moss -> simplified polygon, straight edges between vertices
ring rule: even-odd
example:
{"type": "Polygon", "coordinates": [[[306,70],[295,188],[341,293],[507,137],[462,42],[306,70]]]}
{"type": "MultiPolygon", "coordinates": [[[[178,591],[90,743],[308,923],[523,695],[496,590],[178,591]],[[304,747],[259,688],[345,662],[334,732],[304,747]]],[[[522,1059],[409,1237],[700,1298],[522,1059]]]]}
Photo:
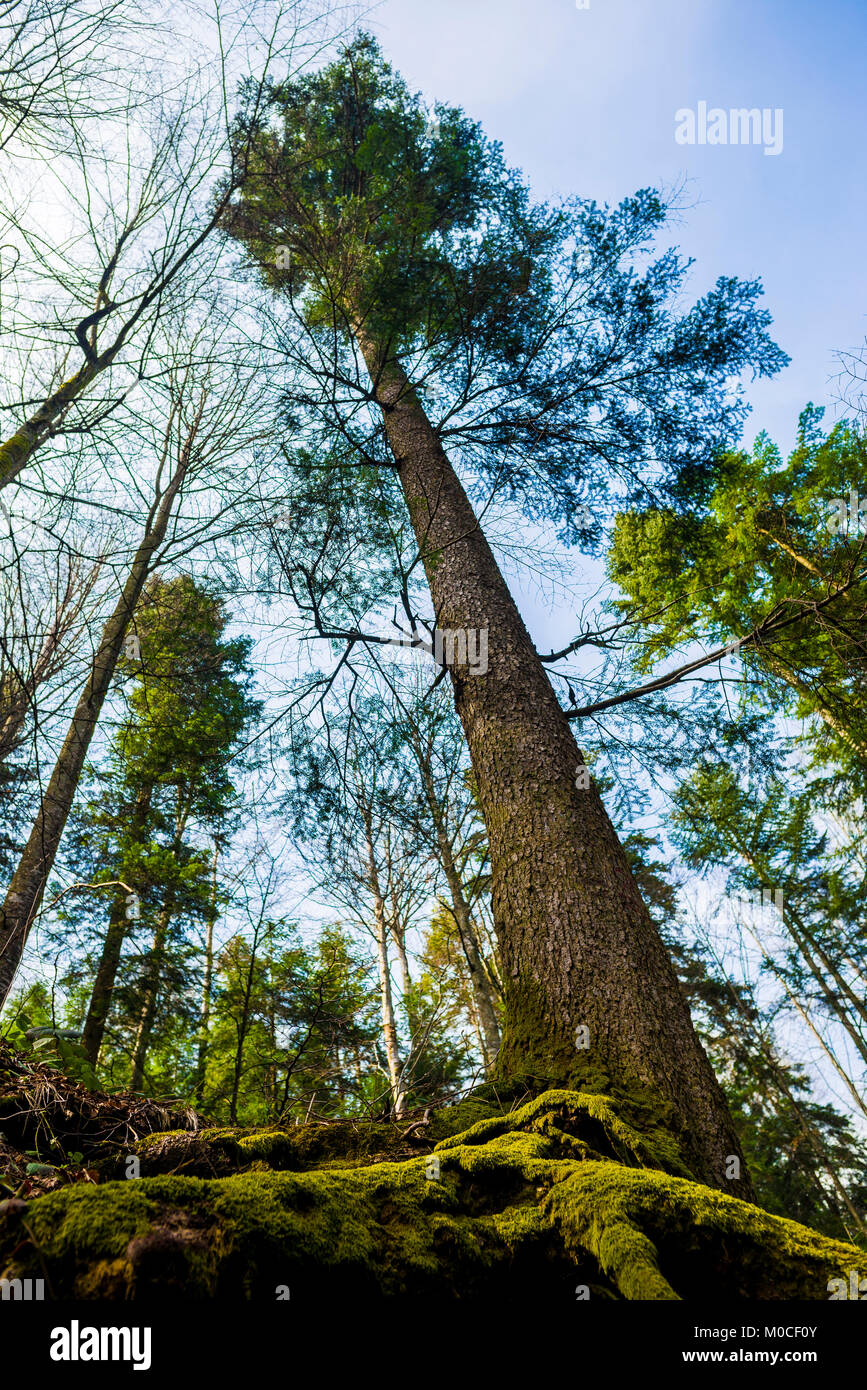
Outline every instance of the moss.
{"type": "Polygon", "coordinates": [[[504,1134],[530,1130],[547,1136],[561,1156],[608,1158],[624,1164],[661,1169],[689,1176],[673,1138],[651,1117],[644,1133],[620,1117],[616,1102],[605,1096],[564,1091],[548,1091],[510,1114],[478,1121],[467,1131],[442,1141],[436,1147],[437,1152],[458,1145],[485,1143],[504,1134]]]}
{"type": "Polygon", "coordinates": [[[773,1299],[827,1299],[827,1280],[851,1269],[867,1276],[867,1253],[700,1184],[656,1172],[639,1171],[593,1161],[570,1173],[545,1196],[544,1209],[563,1235],[567,1248],[592,1253],[626,1299],[676,1299],[675,1286],[696,1296],[773,1299]]]}
{"type": "Polygon", "coordinates": [[[670,1300],[686,1297],[826,1298],[828,1278],[867,1273],[867,1255],[688,1179],[674,1145],[659,1134],[652,1114],[643,1128],[611,1097],[558,1089],[498,1115],[491,1099],[456,1108],[470,1126],[437,1142],[433,1154],[396,1161],[367,1161],[379,1145],[401,1133],[391,1126],[310,1126],[307,1132],[215,1130],[193,1135],[152,1136],[141,1153],[164,1156],[183,1138],[238,1162],[245,1170],[214,1177],[165,1174],[129,1181],[63,1188],[0,1220],[0,1276],[48,1277],[51,1296],[91,1298],[169,1297],[275,1299],[277,1287],[287,1285],[293,1298],[409,1294],[526,1298],[565,1297],[581,1282],[598,1298],[670,1300]],[[354,1161],[345,1152],[353,1144],[368,1151],[354,1161]]]}
{"type": "Polygon", "coordinates": [[[95,1165],[101,1176],[108,1179],[124,1177],[127,1157],[132,1154],[139,1159],[141,1176],[180,1174],[205,1177],[227,1176],[248,1169],[264,1169],[302,1171],[328,1164],[356,1166],[361,1163],[396,1155],[406,1157],[417,1150],[404,1144],[401,1127],[393,1125],[336,1121],[284,1129],[252,1129],[240,1127],[209,1128],[193,1133],[181,1130],[149,1135],[99,1160],[95,1165]]]}

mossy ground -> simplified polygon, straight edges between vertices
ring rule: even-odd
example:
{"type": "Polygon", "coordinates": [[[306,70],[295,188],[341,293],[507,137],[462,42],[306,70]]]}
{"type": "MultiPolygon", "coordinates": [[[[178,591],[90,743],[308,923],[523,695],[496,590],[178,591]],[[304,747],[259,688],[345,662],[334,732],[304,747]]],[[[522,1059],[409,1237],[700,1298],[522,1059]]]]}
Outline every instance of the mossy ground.
{"type": "Polygon", "coordinates": [[[295,1298],[409,1294],[500,1297],[575,1296],[576,1286],[586,1286],[591,1299],[828,1299],[828,1279],[867,1274],[867,1254],[692,1181],[670,1136],[653,1120],[642,1127],[609,1097],[573,1091],[549,1091],[506,1112],[491,1098],[473,1099],[415,1128],[337,1124],[258,1131],[221,1129],[149,1135],[127,1151],[139,1158],[140,1179],[120,1179],[124,1159],[114,1154],[96,1165],[105,1181],[61,1187],[0,1218],[0,1271],[3,1277],[43,1277],[53,1298],[218,1297],[273,1300],[282,1286],[295,1298]]]}

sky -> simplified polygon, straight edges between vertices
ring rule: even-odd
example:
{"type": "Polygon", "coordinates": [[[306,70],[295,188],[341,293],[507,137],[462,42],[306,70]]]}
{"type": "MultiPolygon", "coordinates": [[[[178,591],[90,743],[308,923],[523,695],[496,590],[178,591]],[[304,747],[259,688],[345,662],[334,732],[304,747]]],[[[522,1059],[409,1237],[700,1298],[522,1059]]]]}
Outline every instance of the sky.
{"type": "Polygon", "coordinates": [[[867,335],[867,296],[864,68],[867,10],[864,0],[593,0],[580,10],[573,0],[385,0],[372,10],[368,23],[409,85],[427,98],[460,105],[503,145],[508,161],[524,170],[538,198],[574,194],[614,202],[643,186],[670,188],[684,181],[684,210],[671,236],[696,262],[692,283],[697,297],[722,274],[763,280],[779,343],[793,360],[786,372],[749,390],[755,411],[747,434],[765,427],[784,450],[794,442],[798,414],[808,400],[831,406],[835,396],[836,350],[856,348],[867,335]],[[781,153],[765,155],[763,145],[677,144],[675,113],[704,101],[709,108],[783,110],[781,153]]]}

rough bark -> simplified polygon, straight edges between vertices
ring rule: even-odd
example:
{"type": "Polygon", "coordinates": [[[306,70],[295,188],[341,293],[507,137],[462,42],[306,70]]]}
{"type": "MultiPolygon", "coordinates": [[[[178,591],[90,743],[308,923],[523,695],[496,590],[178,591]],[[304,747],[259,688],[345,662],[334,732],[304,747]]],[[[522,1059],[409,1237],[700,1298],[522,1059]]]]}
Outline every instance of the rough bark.
{"type": "Polygon", "coordinates": [[[490,843],[494,914],[505,985],[506,1025],[497,1070],[504,1079],[521,1074],[556,1083],[584,1077],[620,1087],[646,1087],[668,1104],[695,1172],[704,1182],[746,1196],[752,1191],[722,1092],[697,1038],[675,972],[641,898],[624,853],[595,786],[576,787],[576,769],[584,761],[465,492],[402,368],[356,325],[356,338],[371,376],[430,587],[438,630],[488,631],[488,670],[474,675],[468,665],[450,668],[456,705],[467,738],[490,843]],[[578,1047],[578,1025],[586,1026],[590,1051],[578,1047]]]}

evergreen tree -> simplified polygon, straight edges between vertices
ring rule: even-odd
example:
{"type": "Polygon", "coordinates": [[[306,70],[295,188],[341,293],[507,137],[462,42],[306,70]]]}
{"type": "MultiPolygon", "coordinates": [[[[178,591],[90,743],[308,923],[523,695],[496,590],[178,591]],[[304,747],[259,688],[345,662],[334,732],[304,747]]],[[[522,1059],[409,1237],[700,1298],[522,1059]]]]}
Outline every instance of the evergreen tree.
{"type": "Polygon", "coordinates": [[[590,1029],[593,1083],[648,1087],[673,1103],[695,1171],[713,1185],[749,1191],[726,1177],[726,1157],[737,1147],[721,1094],[698,1044],[674,976],[595,787],[575,787],[580,752],[483,532],[455,463],[572,539],[581,535],[580,507],[590,485],[601,499],[620,488],[642,496],[647,485],[675,491],[706,480],[712,458],[739,430],[744,404],[729,392],[730,378],[745,367],[771,374],[786,360],[767,336],[767,316],[755,307],[759,286],[726,279],[682,317],[672,307],[687,268],[673,250],[638,272],[638,257],[666,219],[663,200],[646,190],[612,210],[586,204],[535,206],[500,154],[459,111],[438,108],[438,133],[430,139],[426,113],[382,58],[372,38],[360,36],[322,73],[273,89],[269,125],[260,124],[242,196],[225,221],[308,330],[306,360],[322,363],[327,392],[294,401],[318,427],[330,408],[340,440],[358,442],[360,462],[388,468],[397,517],[407,508],[439,631],[464,637],[446,661],[469,748],[491,850],[494,912],[505,985],[505,1033],[497,1064],[501,1079],[564,1082],[586,1070],[587,1056],[576,1047],[576,1027],[590,1029]],[[486,641],[485,672],[467,653],[486,641]]]}
{"type": "Polygon", "coordinates": [[[208,919],[213,907],[213,852],[208,837],[227,834],[237,817],[237,792],[232,778],[237,746],[260,708],[250,695],[249,639],[224,637],[228,620],[222,600],[187,574],[153,582],[147,588],[134,620],[136,642],[125,661],[129,683],[125,713],[114,735],[96,793],[78,812],[74,833],[77,871],[114,886],[83,1032],[84,1049],[93,1063],[98,1059],[112,1005],[125,1052],[132,1054],[130,1078],[135,1090],[142,1087],[146,1060],[158,1021],[177,1024],[179,1009],[190,1026],[198,1013],[188,987],[196,966],[192,933],[208,919]],[[116,984],[124,961],[122,987],[116,984]]]}

